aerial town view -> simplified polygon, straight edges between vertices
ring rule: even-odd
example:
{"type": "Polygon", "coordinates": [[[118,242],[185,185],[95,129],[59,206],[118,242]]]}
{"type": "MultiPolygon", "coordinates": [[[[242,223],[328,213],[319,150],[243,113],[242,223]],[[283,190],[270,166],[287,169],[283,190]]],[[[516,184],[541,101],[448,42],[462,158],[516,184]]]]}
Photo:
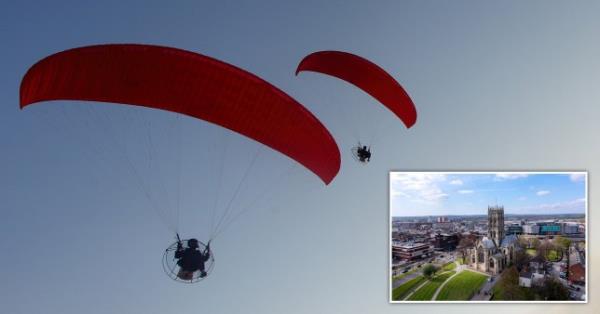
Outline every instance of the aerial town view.
{"type": "Polygon", "coordinates": [[[485,173],[391,172],[390,177],[390,263],[390,302],[559,302],[586,303],[587,280],[586,261],[587,172],[513,173],[485,173]]]}

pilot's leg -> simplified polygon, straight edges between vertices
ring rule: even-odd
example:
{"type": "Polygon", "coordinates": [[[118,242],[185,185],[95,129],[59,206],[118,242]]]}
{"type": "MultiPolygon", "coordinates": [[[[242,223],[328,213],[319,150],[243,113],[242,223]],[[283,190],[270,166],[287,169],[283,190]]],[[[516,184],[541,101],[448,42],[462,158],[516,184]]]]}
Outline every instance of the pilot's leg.
{"type": "Polygon", "coordinates": [[[199,269],[200,273],[200,277],[203,278],[207,276],[207,274],[205,270],[205,265],[203,261],[201,264],[200,262],[199,269]]]}

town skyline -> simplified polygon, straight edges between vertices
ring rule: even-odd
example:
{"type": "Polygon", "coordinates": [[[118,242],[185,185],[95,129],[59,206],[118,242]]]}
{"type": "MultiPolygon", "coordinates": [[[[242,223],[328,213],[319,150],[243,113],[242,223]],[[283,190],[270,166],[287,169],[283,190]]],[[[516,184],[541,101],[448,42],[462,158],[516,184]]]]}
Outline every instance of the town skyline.
{"type": "MultiPolygon", "coordinates": [[[[488,213],[483,213],[481,214],[460,214],[438,215],[393,215],[392,217],[410,218],[413,217],[470,217],[477,216],[486,217],[488,213]]],[[[585,219],[586,213],[579,213],[575,212],[571,213],[555,213],[549,214],[527,213],[523,213],[513,214],[508,212],[504,215],[509,216],[557,216],[555,215],[563,216],[569,216],[574,215],[583,216],[585,219]]]]}

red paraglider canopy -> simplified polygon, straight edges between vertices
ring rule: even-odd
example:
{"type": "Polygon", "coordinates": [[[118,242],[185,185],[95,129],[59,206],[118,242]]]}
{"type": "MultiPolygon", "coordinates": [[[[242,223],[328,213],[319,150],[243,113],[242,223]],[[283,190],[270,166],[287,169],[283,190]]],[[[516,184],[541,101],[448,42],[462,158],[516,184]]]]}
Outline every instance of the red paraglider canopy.
{"type": "Polygon", "coordinates": [[[303,106],[281,90],[249,72],[215,59],[188,51],[167,47],[133,44],[113,44],[77,48],[57,53],[40,61],[30,68],[21,82],[20,95],[20,108],[38,102],[56,100],[81,100],[107,102],[134,105],[171,111],[202,119],[227,128],[264,144],[292,158],[319,176],[326,184],[330,183],[339,171],[340,163],[340,152],[332,136],[319,120],[303,106]]]}
{"type": "Polygon", "coordinates": [[[361,57],[346,52],[336,51],[321,51],[310,54],[303,59],[298,66],[296,71],[296,75],[302,71],[309,71],[321,73],[336,77],[352,84],[363,90],[379,101],[388,108],[401,119],[408,129],[415,124],[417,117],[416,109],[410,97],[398,82],[394,78],[381,68],[375,64],[361,57]]]}

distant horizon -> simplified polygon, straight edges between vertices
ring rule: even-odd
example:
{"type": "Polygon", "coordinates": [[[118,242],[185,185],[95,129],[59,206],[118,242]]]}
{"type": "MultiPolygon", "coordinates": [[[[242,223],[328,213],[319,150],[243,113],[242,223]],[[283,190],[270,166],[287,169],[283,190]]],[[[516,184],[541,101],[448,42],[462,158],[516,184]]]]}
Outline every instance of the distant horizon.
{"type": "Polygon", "coordinates": [[[391,215],[398,217],[469,215],[476,215],[485,214],[487,207],[493,204],[504,207],[506,215],[536,215],[541,212],[546,215],[573,214],[586,214],[587,208],[587,172],[551,172],[547,173],[531,172],[485,172],[481,173],[469,172],[458,173],[454,172],[390,172],[390,203],[391,215]]]}
{"type": "MultiPolygon", "coordinates": [[[[505,216],[509,215],[516,216],[540,216],[563,215],[583,215],[586,219],[588,214],[584,213],[570,212],[563,213],[541,214],[537,213],[533,214],[525,213],[517,213],[519,214],[507,213],[505,211],[505,216]]],[[[460,214],[438,215],[434,215],[436,214],[428,215],[404,215],[402,216],[396,215],[390,216],[393,217],[445,217],[468,216],[487,216],[487,212],[482,214],[460,214]]]]}

